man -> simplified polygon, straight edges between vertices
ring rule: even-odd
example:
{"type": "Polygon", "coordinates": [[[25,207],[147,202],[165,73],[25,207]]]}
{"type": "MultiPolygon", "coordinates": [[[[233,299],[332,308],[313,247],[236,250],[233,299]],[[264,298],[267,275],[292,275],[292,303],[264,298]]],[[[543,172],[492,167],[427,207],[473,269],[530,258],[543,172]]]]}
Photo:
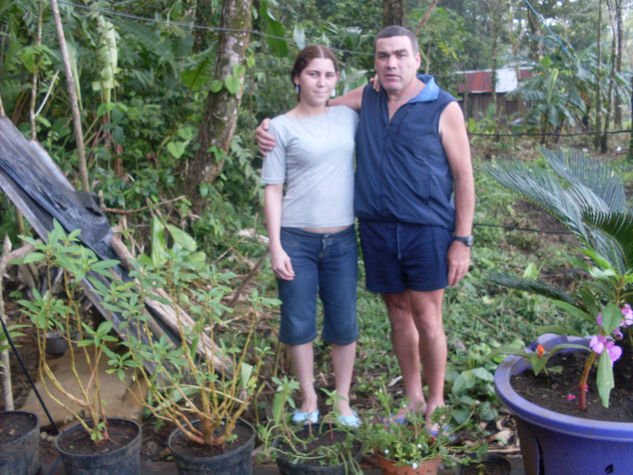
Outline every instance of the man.
{"type": "MultiPolygon", "coordinates": [[[[391,25],[379,32],[374,43],[375,68],[380,85],[378,93],[370,84],[329,102],[334,105],[346,105],[360,112],[360,121],[356,138],[356,161],[354,209],[359,222],[359,230],[369,290],[380,293],[386,304],[391,324],[393,346],[401,369],[408,406],[393,417],[396,422],[402,422],[407,411],[424,412],[428,421],[433,411],[444,404],[444,384],[447,354],[446,338],[442,324],[442,306],[445,286],[455,286],[468,271],[475,200],[474,183],[469,145],[462,112],[455,99],[437,86],[431,75],[416,76],[421,61],[417,39],[409,29],[391,25]],[[430,391],[426,400],[422,389],[421,366],[430,391]]],[[[259,126],[258,141],[263,151],[272,148],[259,126]]]]}

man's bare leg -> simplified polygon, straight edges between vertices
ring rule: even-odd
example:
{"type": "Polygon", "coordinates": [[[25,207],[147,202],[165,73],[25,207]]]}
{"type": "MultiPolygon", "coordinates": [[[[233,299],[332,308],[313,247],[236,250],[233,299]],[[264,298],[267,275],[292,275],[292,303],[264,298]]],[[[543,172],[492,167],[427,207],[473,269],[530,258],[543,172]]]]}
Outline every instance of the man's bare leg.
{"type": "Polygon", "coordinates": [[[442,309],[444,289],[434,291],[424,292],[407,290],[413,317],[419,336],[419,349],[425,381],[429,389],[426,411],[427,422],[434,410],[438,407],[444,406],[444,388],[447,359],[447,344],[442,322],[442,309]]]}
{"type": "MultiPolygon", "coordinates": [[[[409,402],[406,410],[419,411],[425,411],[426,407],[422,386],[419,349],[420,345],[418,331],[412,315],[408,290],[400,293],[381,294],[386,304],[391,324],[391,332],[392,344],[400,366],[406,396],[409,402]]],[[[404,411],[399,411],[396,417],[404,417],[404,411]]]]}

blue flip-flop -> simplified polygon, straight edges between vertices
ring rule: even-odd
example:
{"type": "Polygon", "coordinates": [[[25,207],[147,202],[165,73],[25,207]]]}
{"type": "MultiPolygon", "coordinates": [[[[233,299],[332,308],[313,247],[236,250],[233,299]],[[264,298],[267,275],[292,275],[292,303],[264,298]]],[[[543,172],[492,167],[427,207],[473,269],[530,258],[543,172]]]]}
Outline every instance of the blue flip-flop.
{"type": "Polygon", "coordinates": [[[385,424],[397,424],[404,425],[406,422],[406,416],[396,417],[392,415],[387,418],[383,418],[382,421],[385,424]]]}
{"type": "MultiPolygon", "coordinates": [[[[442,433],[446,435],[451,441],[455,441],[455,436],[453,432],[453,428],[449,425],[445,425],[441,427],[443,428],[442,433]]],[[[440,432],[439,429],[440,428],[436,429],[429,428],[428,431],[430,435],[436,438],[438,437],[440,432]]]]}
{"type": "Polygon", "coordinates": [[[292,422],[297,425],[304,424],[304,425],[311,424],[317,424],[319,419],[319,410],[311,412],[302,412],[296,409],[292,417],[292,422]]]}
{"type": "Polygon", "coordinates": [[[344,415],[337,415],[337,424],[344,427],[356,428],[361,425],[361,421],[357,414],[355,410],[352,410],[352,415],[342,416],[344,415]]]}

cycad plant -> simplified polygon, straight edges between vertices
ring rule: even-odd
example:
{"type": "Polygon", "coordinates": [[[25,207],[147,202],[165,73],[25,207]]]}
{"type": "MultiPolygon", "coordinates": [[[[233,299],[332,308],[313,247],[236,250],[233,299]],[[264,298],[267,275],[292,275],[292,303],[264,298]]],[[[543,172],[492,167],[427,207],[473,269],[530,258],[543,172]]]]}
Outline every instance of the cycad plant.
{"type": "MultiPolygon", "coordinates": [[[[571,257],[571,262],[586,273],[587,278],[580,280],[573,294],[539,279],[520,278],[506,274],[496,274],[490,277],[492,281],[508,287],[539,294],[551,299],[554,304],[571,317],[566,325],[548,329],[569,335],[584,336],[581,331],[591,325],[590,353],[579,386],[579,411],[586,408],[585,391],[589,372],[594,362],[598,361],[597,384],[602,404],[608,408],[610,390],[614,387],[612,364],[620,357],[622,350],[616,343],[623,338],[623,331],[633,323],[633,317],[629,304],[633,279],[633,218],[628,208],[623,184],[616,172],[604,163],[582,152],[572,150],[542,151],[549,167],[545,168],[530,167],[521,162],[511,161],[488,167],[489,173],[500,183],[535,204],[562,223],[577,239],[579,251],[586,256],[582,258],[571,257]]],[[[631,347],[631,332],[628,330],[628,342],[631,347]]]]}

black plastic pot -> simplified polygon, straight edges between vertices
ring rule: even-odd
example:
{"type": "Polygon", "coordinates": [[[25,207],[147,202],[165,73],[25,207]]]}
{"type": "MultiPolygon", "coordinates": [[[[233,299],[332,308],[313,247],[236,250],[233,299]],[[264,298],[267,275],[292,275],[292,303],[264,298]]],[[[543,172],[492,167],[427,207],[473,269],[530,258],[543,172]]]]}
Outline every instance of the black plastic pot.
{"type": "Polygon", "coordinates": [[[85,433],[85,429],[77,423],[62,431],[57,437],[54,444],[59,454],[68,475],[140,475],[140,454],[142,435],[142,430],[139,424],[132,420],[116,418],[108,418],[109,428],[116,427],[129,428],[136,433],[135,437],[128,443],[108,452],[91,454],[75,454],[61,448],[66,446],[65,442],[70,438],[77,435],[77,432],[84,433],[89,439],[89,434],[85,433]]]}
{"type": "MultiPolygon", "coordinates": [[[[314,474],[343,475],[347,475],[353,473],[351,465],[360,461],[362,454],[362,447],[359,445],[352,455],[353,460],[346,460],[340,464],[332,465],[323,465],[315,461],[311,464],[307,462],[301,462],[295,463],[282,456],[277,456],[276,461],[278,467],[281,475],[310,475],[314,474]]],[[[312,424],[312,432],[323,433],[329,430],[329,426],[326,425],[312,424]]],[[[300,428],[297,434],[300,437],[308,435],[308,427],[300,428]]],[[[274,446],[278,446],[283,443],[278,439],[274,442],[274,446]]]]}
{"type": "Polygon", "coordinates": [[[472,464],[460,467],[459,471],[459,475],[488,474],[488,473],[509,475],[512,470],[512,463],[508,458],[500,454],[494,453],[487,453],[480,462],[473,462],[472,464]]]}
{"type": "Polygon", "coordinates": [[[31,475],[37,473],[40,468],[39,453],[39,421],[36,414],[24,411],[2,411],[0,415],[0,429],[3,433],[0,445],[0,474],[21,475],[31,475]],[[14,427],[24,428],[12,434],[10,433],[14,427]]]}
{"type": "MultiPolygon", "coordinates": [[[[252,452],[254,447],[255,431],[249,423],[240,419],[237,424],[249,429],[252,435],[245,444],[231,451],[219,455],[198,457],[192,456],[179,452],[174,445],[174,438],[181,435],[181,431],[177,429],[172,432],[168,439],[168,446],[171,451],[179,473],[181,475],[247,475],[252,473],[252,452]]],[[[197,425],[200,421],[196,421],[193,425],[197,425]]]]}
{"type": "Polygon", "coordinates": [[[59,331],[50,331],[46,333],[46,340],[45,347],[46,353],[52,356],[58,357],[64,354],[68,347],[68,342],[59,331]]]}

